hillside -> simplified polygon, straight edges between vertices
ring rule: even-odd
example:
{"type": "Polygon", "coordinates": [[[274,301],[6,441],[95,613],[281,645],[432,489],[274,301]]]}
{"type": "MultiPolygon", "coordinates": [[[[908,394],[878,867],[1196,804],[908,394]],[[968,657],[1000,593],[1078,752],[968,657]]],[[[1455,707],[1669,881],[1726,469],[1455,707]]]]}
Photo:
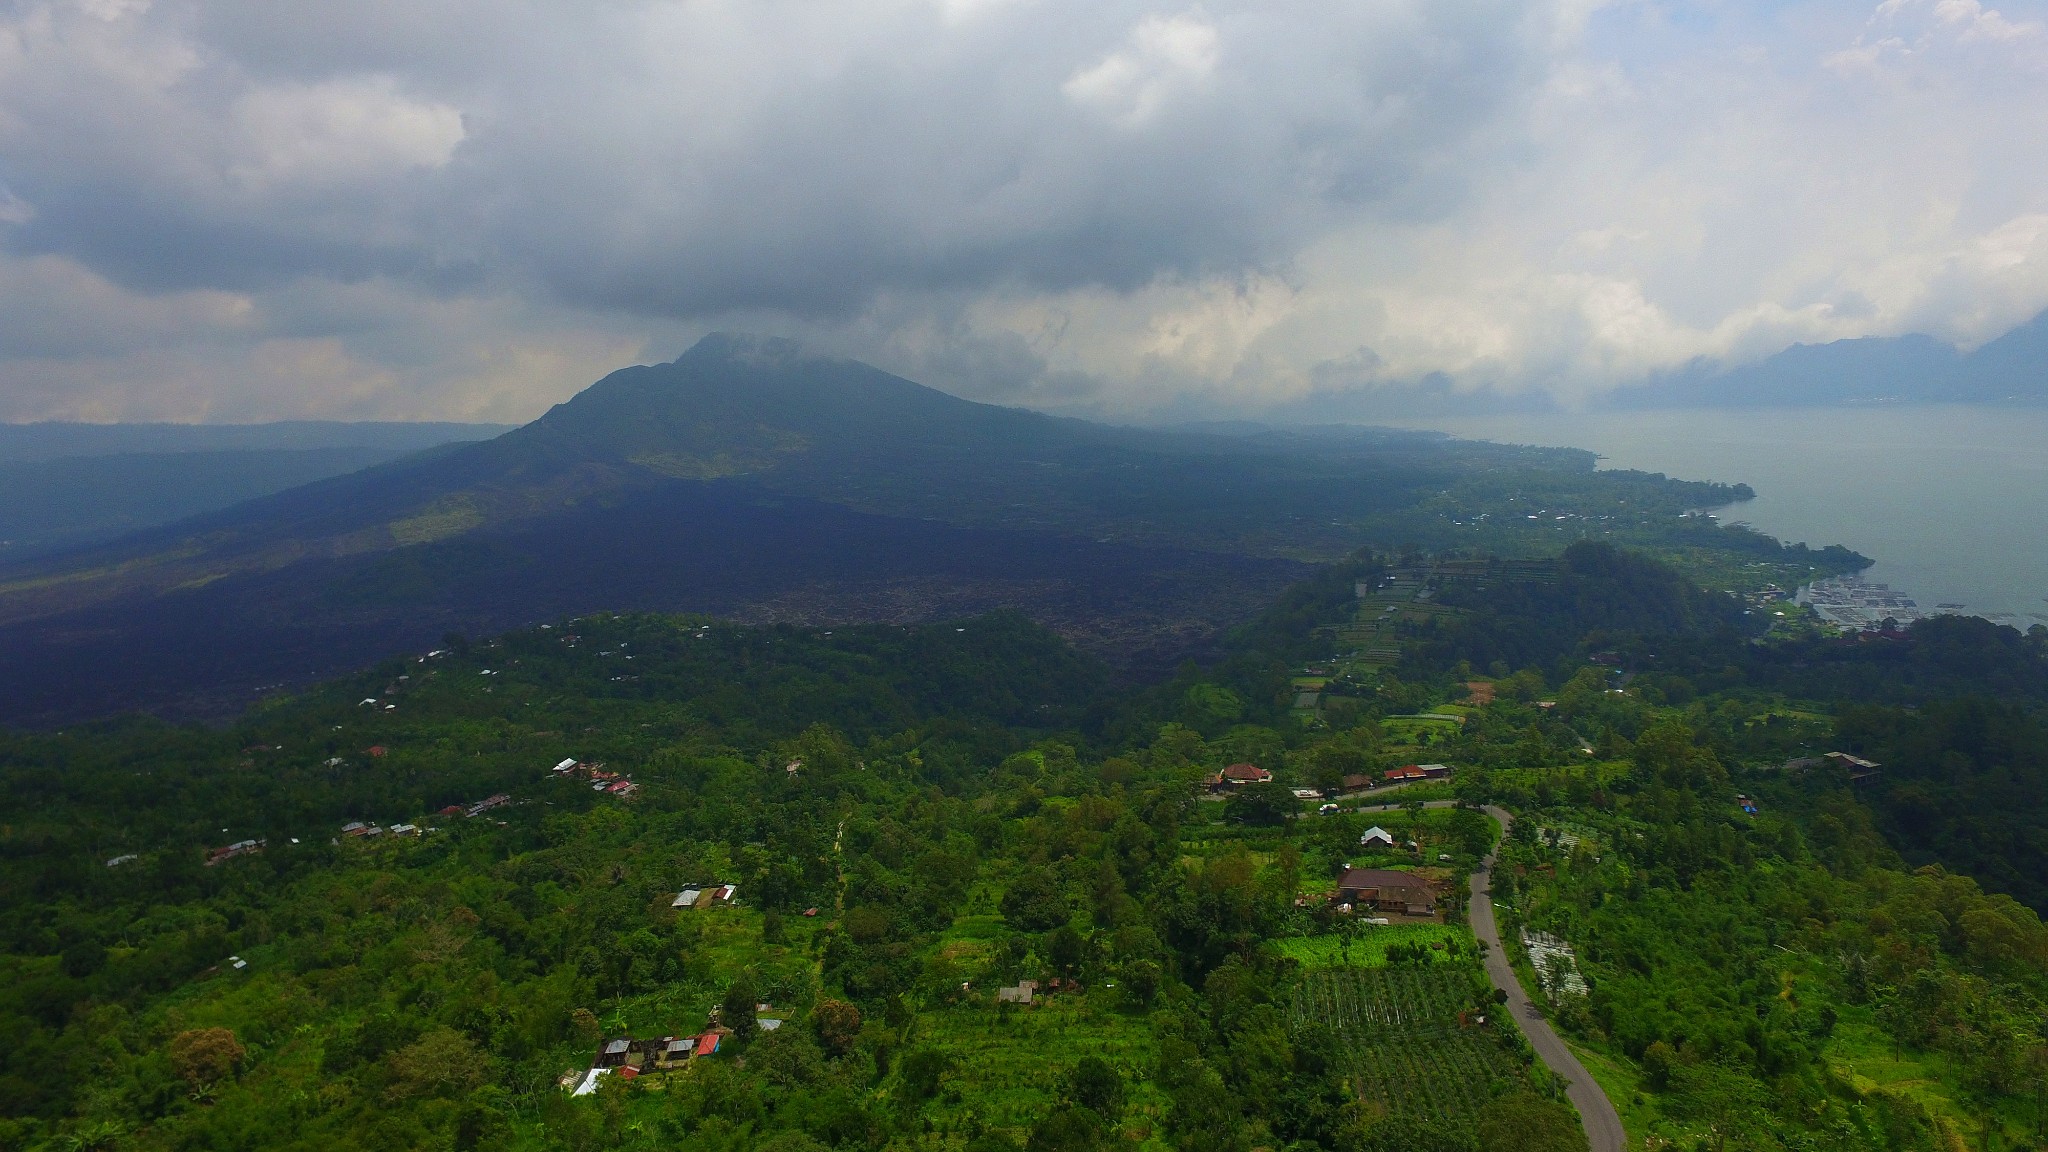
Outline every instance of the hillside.
{"type": "MultiPolygon", "coordinates": [[[[1583,654],[1619,634],[1712,640],[1729,624],[1672,574],[1640,556],[1578,551],[1566,580],[1466,616],[1465,643],[1498,624],[1538,662],[1488,673],[1431,666],[1426,624],[1401,643],[1416,655],[1341,712],[1303,717],[1262,680],[1357,611],[1353,579],[1376,585],[1400,568],[1371,555],[1294,588],[1226,645],[1228,660],[1131,693],[1105,667],[1014,613],[910,627],[745,627],[699,617],[590,615],[391,661],[207,729],[136,720],[40,733],[0,730],[0,1086],[0,1148],[655,1148],[699,1143],[790,1152],[1246,1152],[1266,1146],[1305,1152],[1579,1152],[1588,1146],[1558,1081],[1524,1036],[1553,1028],[1571,1038],[1636,1146],[1942,1152],[1960,1146],[2023,1147],[2036,1129],[2036,1007],[2048,990],[2048,933],[2034,912],[1949,868],[1908,869],[1899,838],[1839,771],[1783,767],[1858,730],[1923,763],[1971,727],[1959,712],[1880,735],[1867,713],[1726,678],[1681,701],[1671,675],[1591,662],[1583,654]],[[1542,1017],[1498,1014],[1467,882],[1489,854],[1499,947],[1542,1017]],[[1348,866],[1415,878],[1435,907],[1362,917],[1341,894],[1348,866]],[[1388,791],[1344,784],[1420,761],[1453,765],[1452,777],[1388,791]],[[1225,765],[1249,763],[1276,778],[1235,788],[1204,782],[1225,765]],[[1351,789],[1329,807],[1290,788],[1351,789]]],[[[2011,734],[1973,745],[1989,766],[2011,734]]]]}

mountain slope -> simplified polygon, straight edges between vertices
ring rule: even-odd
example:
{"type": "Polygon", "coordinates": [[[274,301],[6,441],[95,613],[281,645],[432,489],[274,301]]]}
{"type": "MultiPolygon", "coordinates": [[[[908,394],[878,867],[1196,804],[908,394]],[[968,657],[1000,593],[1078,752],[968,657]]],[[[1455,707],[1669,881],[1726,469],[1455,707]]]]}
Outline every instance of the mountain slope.
{"type": "Polygon", "coordinates": [[[1343,441],[1263,440],[1120,429],[964,401],[854,362],[809,356],[789,343],[715,335],[671,364],[622,369],[527,426],[491,441],[445,449],[315,484],[91,550],[0,572],[0,622],[30,619],[121,596],[151,593],[299,563],[403,548],[529,522],[683,482],[746,478],[771,491],[836,502],[863,512],[1265,554],[1336,555],[1355,545],[1355,535],[1327,522],[1334,508],[1349,516],[1404,506],[1474,462],[1591,469],[1583,453],[1470,445],[1449,453],[1440,439],[1413,433],[1378,439],[1366,454],[1343,441]]]}
{"type": "Polygon", "coordinates": [[[1313,561],[1338,558],[1367,543],[1553,553],[1577,536],[1739,546],[1749,560],[1775,555],[1775,543],[1679,514],[1744,498],[1745,490],[1594,469],[1590,453],[1454,441],[1432,434],[1349,428],[1166,432],[1114,427],[969,402],[854,362],[815,356],[787,342],[717,335],[671,363],[616,371],[531,424],[487,442],[447,446],[82,550],[0,568],[0,722],[57,721],[137,706],[206,713],[239,710],[252,688],[334,675],[394,651],[436,644],[444,630],[493,631],[598,610],[704,611],[763,621],[917,620],[1015,606],[1125,668],[1171,663],[1200,649],[1313,561]]]}
{"type": "Polygon", "coordinates": [[[18,559],[86,546],[145,528],[228,507],[248,500],[392,460],[403,453],[391,449],[338,447],[317,449],[198,451],[62,457],[44,460],[0,463],[0,491],[8,495],[0,507],[0,557],[18,559]]]}
{"type": "Polygon", "coordinates": [[[394,454],[415,451],[447,443],[484,440],[511,430],[507,425],[421,422],[286,421],[251,424],[174,424],[154,423],[92,424],[54,421],[24,424],[0,424],[0,462],[12,463],[116,455],[254,451],[275,452],[342,449],[372,449],[394,454]]]}
{"type": "Polygon", "coordinates": [[[9,562],[89,546],[127,533],[230,507],[239,503],[446,444],[485,440],[509,429],[497,425],[301,422],[241,425],[109,424],[45,423],[0,426],[0,558],[9,562]]]}

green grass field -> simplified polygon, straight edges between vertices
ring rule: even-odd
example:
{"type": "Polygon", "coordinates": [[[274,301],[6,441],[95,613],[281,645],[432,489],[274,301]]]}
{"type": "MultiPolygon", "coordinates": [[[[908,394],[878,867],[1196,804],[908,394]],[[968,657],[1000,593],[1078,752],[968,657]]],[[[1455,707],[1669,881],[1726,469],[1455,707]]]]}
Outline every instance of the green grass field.
{"type": "Polygon", "coordinates": [[[1412,744],[1419,743],[1422,736],[1428,735],[1435,739],[1447,739],[1459,733],[1461,726],[1457,721],[1424,718],[1419,716],[1398,716],[1385,718],[1380,722],[1383,731],[1391,742],[1412,744]]]}
{"type": "Polygon", "coordinates": [[[1386,949],[1392,945],[1421,943],[1432,947],[1432,954],[1447,961],[1456,956],[1469,956],[1475,950],[1470,931],[1462,927],[1418,923],[1381,926],[1363,926],[1346,949],[1343,937],[1334,934],[1317,936],[1284,938],[1274,942],[1281,954],[1311,969],[1342,967],[1376,968],[1386,965],[1386,949]],[[1440,952],[1433,947],[1440,943],[1445,946],[1440,952]]]}

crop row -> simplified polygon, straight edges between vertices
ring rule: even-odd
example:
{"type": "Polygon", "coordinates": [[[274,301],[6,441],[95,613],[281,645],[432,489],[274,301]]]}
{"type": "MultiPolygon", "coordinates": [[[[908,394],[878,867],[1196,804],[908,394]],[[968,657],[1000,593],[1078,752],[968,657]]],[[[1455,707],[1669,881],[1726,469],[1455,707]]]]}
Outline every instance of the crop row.
{"type": "Polygon", "coordinates": [[[1421,968],[1325,969],[1304,973],[1292,1007],[1298,1024],[1319,1023],[1333,1030],[1343,1044],[1347,1073],[1362,1098],[1393,1115],[1427,1116],[1468,1127],[1488,1099],[1525,1081],[1521,1061],[1490,1028],[1458,1021],[1460,1011],[1473,1007],[1476,973],[1468,964],[1440,964],[1421,968]]]}

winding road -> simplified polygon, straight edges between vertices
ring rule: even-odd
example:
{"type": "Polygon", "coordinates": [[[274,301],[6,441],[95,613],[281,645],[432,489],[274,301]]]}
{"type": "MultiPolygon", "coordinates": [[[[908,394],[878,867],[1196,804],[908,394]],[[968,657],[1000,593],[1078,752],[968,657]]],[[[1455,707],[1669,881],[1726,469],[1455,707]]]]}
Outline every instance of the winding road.
{"type": "MultiPolygon", "coordinates": [[[[1495,855],[1490,853],[1471,876],[1468,920],[1477,937],[1486,944],[1485,969],[1491,983],[1507,995],[1506,1005],[1533,1049],[1548,1069],[1566,1083],[1566,1095],[1580,1116],[1592,1152],[1625,1152],[1627,1138],[1615,1107],[1525,993],[1510,966],[1499,935],[1490,892],[1490,877],[1495,855]]],[[[1499,825],[1504,839],[1514,816],[1498,806],[1486,805],[1483,810],[1499,825]]],[[[1358,808],[1361,812],[1398,810],[1399,804],[1358,808]]],[[[1450,808],[1456,801],[1427,801],[1426,808],[1450,808]]]]}

